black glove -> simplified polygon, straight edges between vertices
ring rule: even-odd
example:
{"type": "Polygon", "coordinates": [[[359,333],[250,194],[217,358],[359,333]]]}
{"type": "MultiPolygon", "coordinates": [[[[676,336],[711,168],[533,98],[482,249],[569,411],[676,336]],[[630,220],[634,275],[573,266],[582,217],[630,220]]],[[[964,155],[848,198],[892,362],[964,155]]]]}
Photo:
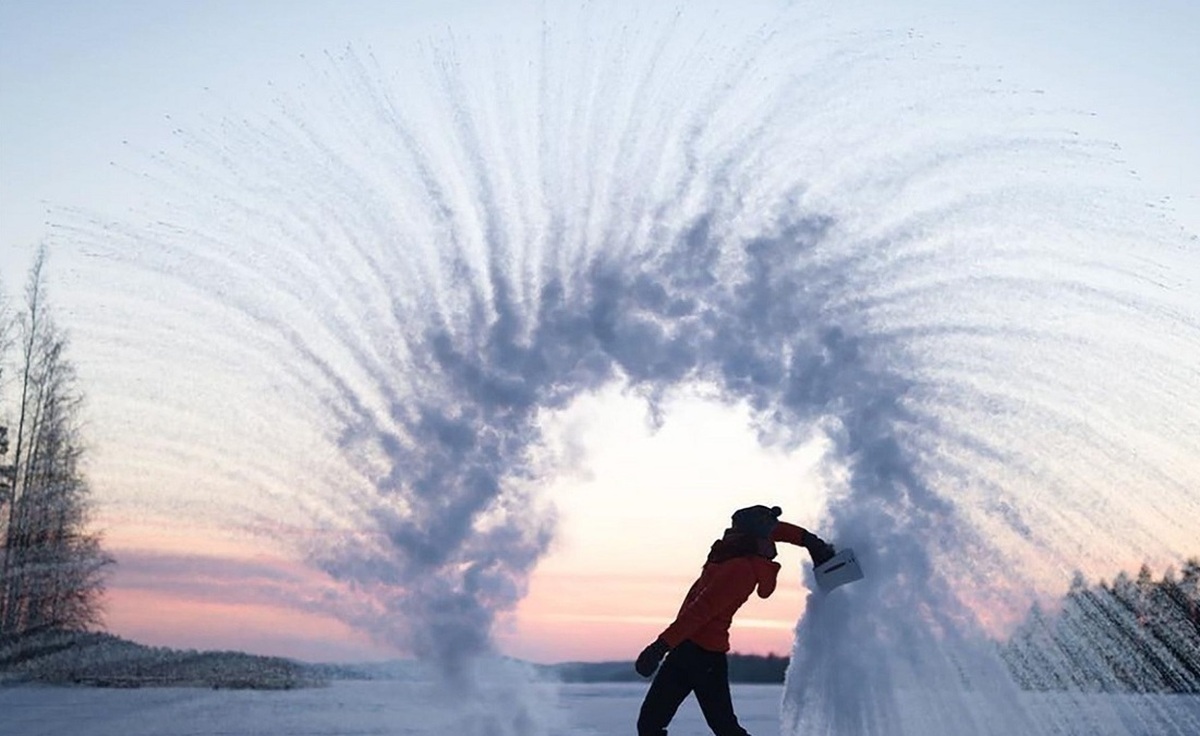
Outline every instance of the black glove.
{"type": "Polygon", "coordinates": [[[828,544],[817,536],[806,530],[802,531],[801,543],[808,551],[815,567],[819,567],[833,557],[835,553],[834,547],[828,544]]]}
{"type": "Polygon", "coordinates": [[[666,642],[661,639],[658,639],[645,648],[638,657],[635,664],[635,669],[640,676],[649,678],[658,668],[659,664],[670,648],[666,642]]]}

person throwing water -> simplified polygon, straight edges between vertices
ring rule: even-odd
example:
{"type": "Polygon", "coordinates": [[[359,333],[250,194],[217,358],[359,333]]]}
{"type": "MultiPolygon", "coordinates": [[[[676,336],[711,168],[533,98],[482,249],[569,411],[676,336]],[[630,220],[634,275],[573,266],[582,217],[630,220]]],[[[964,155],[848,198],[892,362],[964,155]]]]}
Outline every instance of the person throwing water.
{"type": "Polygon", "coordinates": [[[780,565],[775,562],[777,541],[805,547],[817,568],[835,555],[834,548],[804,528],[780,520],[781,508],[758,505],[738,510],[732,516],[732,525],[712,545],[699,577],[689,589],[674,621],[638,656],[634,668],[644,678],[658,672],[646,694],[637,719],[637,736],[667,736],[667,727],[684,699],[693,692],[708,725],[716,736],[749,736],[734,714],[728,677],[729,630],[734,615],[754,591],[764,600],[775,591],[780,565]]]}

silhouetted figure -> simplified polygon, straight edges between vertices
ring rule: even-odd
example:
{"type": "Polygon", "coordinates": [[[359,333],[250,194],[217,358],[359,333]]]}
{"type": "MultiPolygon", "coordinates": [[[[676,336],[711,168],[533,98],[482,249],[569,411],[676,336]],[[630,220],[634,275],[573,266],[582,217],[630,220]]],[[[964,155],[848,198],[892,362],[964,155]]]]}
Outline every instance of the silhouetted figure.
{"type": "Polygon", "coordinates": [[[833,556],[834,548],[803,528],[778,520],[782,509],[758,505],[738,510],[732,517],[732,526],[713,544],[699,577],[689,590],[675,620],[638,657],[634,668],[645,678],[659,670],[644,699],[637,722],[638,736],[664,736],[679,706],[690,693],[694,693],[705,719],[715,736],[750,736],[740,725],[733,710],[728,677],[729,628],[735,613],[756,589],[760,598],[768,598],[775,589],[780,565],[773,561],[776,555],[775,542],[785,542],[807,548],[816,566],[833,556]]]}

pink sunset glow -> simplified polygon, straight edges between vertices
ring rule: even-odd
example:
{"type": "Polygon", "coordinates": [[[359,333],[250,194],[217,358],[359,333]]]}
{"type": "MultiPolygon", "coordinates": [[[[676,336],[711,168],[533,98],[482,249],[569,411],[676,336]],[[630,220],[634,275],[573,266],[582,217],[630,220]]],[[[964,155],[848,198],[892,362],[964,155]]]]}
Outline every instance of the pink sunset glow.
{"type": "MultiPolygon", "coordinates": [[[[540,493],[557,507],[556,539],[528,578],[526,595],[512,611],[499,613],[494,632],[495,645],[504,654],[536,662],[630,660],[673,620],[686,592],[698,574],[712,541],[719,537],[734,509],[761,502],[784,506],[786,520],[819,528],[820,483],[812,472],[821,449],[812,445],[787,455],[761,449],[744,409],[694,399],[672,403],[672,420],[652,433],[645,425],[645,403],[614,389],[581,401],[548,421],[548,437],[573,437],[585,453],[587,473],[555,475],[540,493]]],[[[102,520],[107,546],[118,561],[108,588],[106,625],[114,633],[151,644],[229,649],[326,661],[388,659],[404,654],[337,617],[360,602],[343,584],[301,562],[302,554],[282,548],[305,539],[282,519],[260,536],[197,518],[184,525],[173,519],[113,514],[102,520]]],[[[793,630],[804,609],[803,568],[809,564],[806,551],[781,543],[779,585],[770,599],[750,598],[734,620],[730,645],[736,652],[787,654],[792,648],[793,630]]]]}
{"type": "MultiPolygon", "coordinates": [[[[182,554],[171,547],[186,546],[183,539],[163,540],[165,549],[122,547],[112,549],[117,561],[106,595],[106,627],[114,633],[150,645],[204,649],[235,650],[315,661],[356,661],[394,658],[404,654],[359,632],[316,604],[321,595],[349,595],[328,578],[286,558],[226,549],[203,555],[182,554]]],[[[692,579],[692,574],[646,575],[636,570],[560,571],[534,573],[527,594],[515,611],[503,616],[497,627],[497,643],[504,654],[537,662],[627,660],[671,622],[692,579]]],[[[730,633],[734,652],[783,655],[791,649],[793,626],[803,611],[805,591],[799,585],[799,553],[790,549],[780,555],[784,565],[778,589],[769,600],[752,597],[740,612],[730,633]]]]}

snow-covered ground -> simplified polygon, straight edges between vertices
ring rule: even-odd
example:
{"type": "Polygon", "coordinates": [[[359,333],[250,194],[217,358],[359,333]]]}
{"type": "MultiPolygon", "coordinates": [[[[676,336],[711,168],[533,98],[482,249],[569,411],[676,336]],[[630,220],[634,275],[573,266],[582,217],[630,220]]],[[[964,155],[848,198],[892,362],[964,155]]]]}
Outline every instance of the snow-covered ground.
{"type": "MultiPolygon", "coordinates": [[[[0,732],[7,736],[217,736],[396,736],[408,734],[446,734],[445,725],[455,720],[454,705],[429,696],[420,684],[391,681],[335,682],[330,687],[287,691],[238,691],[180,688],[113,689],[30,686],[0,688],[0,732]]],[[[646,688],[644,684],[559,685],[563,736],[634,734],[637,711],[646,688]]],[[[782,686],[750,685],[734,687],[734,696],[743,724],[756,736],[777,734],[782,686]]],[[[671,736],[710,734],[692,698],[683,705],[671,729],[671,736]]]]}
{"type": "MultiPolygon", "coordinates": [[[[396,736],[404,734],[445,734],[455,706],[430,697],[417,682],[335,682],[331,687],[277,692],[208,690],[192,688],[155,688],[128,690],[26,686],[0,688],[0,732],[7,736],[58,736],[62,734],[101,736],[396,736]]],[[[1200,696],[1091,696],[1098,707],[1071,719],[1062,734],[1130,733],[1139,736],[1193,736],[1200,731],[1200,696]],[[1104,723],[1115,715],[1123,722],[1104,723]]],[[[636,684],[576,684],[560,686],[561,736],[593,736],[635,733],[634,721],[646,685],[636,684]]],[[[735,702],[743,725],[755,736],[778,736],[781,685],[734,685],[735,702]]],[[[710,733],[692,699],[687,700],[672,725],[671,736],[702,736],[710,733]]],[[[1029,694],[1029,698],[1052,719],[1064,716],[1059,706],[1067,700],[1063,696],[1029,694]]],[[[945,731],[945,726],[921,732],[921,736],[963,736],[945,731]]]]}

